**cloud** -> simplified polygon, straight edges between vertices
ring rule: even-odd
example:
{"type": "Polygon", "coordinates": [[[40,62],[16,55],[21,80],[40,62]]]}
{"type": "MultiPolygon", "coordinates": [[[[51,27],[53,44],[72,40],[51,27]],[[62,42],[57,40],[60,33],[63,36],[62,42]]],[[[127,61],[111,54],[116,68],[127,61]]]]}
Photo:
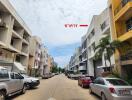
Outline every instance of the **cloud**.
{"type": "Polygon", "coordinates": [[[73,24],[77,24],[82,23],[89,24],[93,14],[99,14],[106,6],[106,0],[65,0],[10,0],[13,5],[14,5],[16,9],[28,25],[32,31],[34,33],[32,34],[38,35],[43,38],[44,42],[57,46],[58,45],[63,45],[73,43],[80,42],[80,37],[86,33],[87,29],[88,28],[84,28],[80,29],[81,28],[75,29],[65,29],[64,24],[70,23],[73,24]],[[99,4],[97,5],[95,7],[95,4],[99,4]]]}
{"type": "MultiPolygon", "coordinates": [[[[87,28],[66,28],[65,29],[64,24],[90,24],[90,22],[92,18],[93,15],[97,15],[98,14],[105,9],[107,4],[107,0],[10,0],[10,1],[16,9],[19,14],[24,20],[31,30],[33,34],[33,35],[37,35],[42,38],[43,42],[49,47],[53,47],[49,50],[51,51],[55,49],[56,47],[61,48],[62,46],[76,44],[74,43],[78,43],[81,41],[81,37],[87,32],[87,28]]],[[[55,58],[61,66],[67,62],[68,64],[68,59],[70,58],[72,51],[69,52],[65,53],[67,55],[63,55],[63,53],[61,53],[56,56],[56,53],[52,53],[55,58]]],[[[61,52],[65,52],[65,50],[61,49],[61,52]]],[[[65,49],[73,48],[71,47],[67,47],[65,49]]]]}
{"type": "Polygon", "coordinates": [[[80,43],[73,43],[75,44],[66,45],[54,47],[49,47],[49,51],[50,49],[49,53],[52,55],[57,56],[61,56],[59,55],[63,56],[72,55],[74,53],[75,49],[75,48],[80,46],[80,43]]]}
{"type": "Polygon", "coordinates": [[[66,55],[68,56],[58,56],[54,57],[54,60],[58,62],[59,62],[59,67],[63,67],[68,64],[67,61],[68,63],[71,55],[66,55]]]}

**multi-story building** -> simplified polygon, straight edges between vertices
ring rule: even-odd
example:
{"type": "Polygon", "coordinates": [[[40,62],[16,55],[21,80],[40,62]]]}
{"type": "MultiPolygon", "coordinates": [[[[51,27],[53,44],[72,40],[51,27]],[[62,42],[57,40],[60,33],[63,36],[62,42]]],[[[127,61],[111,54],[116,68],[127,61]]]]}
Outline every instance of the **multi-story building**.
{"type": "Polygon", "coordinates": [[[80,62],[82,58],[81,57],[81,47],[79,47],[75,49],[75,52],[73,56],[72,55],[69,63],[69,70],[71,71],[78,72],[82,72],[83,74],[84,68],[83,70],[83,66],[81,66],[81,62],[80,62]]]}
{"type": "Polygon", "coordinates": [[[80,54],[79,52],[80,56],[79,55],[80,63],[80,67],[79,68],[80,72],[87,73],[87,69],[88,65],[87,67],[87,62],[88,58],[87,60],[88,55],[87,50],[87,38],[85,34],[81,39],[81,43],[80,54]]]}
{"type": "Polygon", "coordinates": [[[73,71],[73,67],[72,69],[73,63],[73,58],[75,57],[71,56],[70,60],[68,66],[69,64],[69,71],[73,71]]]}
{"type": "Polygon", "coordinates": [[[38,69],[40,69],[41,61],[40,62],[41,56],[41,39],[40,38],[36,36],[32,36],[30,40],[30,47],[29,60],[29,71],[30,75],[33,74],[35,74],[38,69]]]}
{"type": "Polygon", "coordinates": [[[123,47],[122,45],[122,48],[116,51],[115,55],[116,69],[118,69],[119,74],[123,77],[131,76],[132,69],[131,65],[132,67],[132,52],[131,52],[132,50],[129,50],[125,48],[131,47],[132,47],[132,0],[109,0],[108,2],[110,10],[111,18],[112,35],[113,40],[117,40],[121,41],[124,45],[123,47]],[[125,49],[126,49],[127,50],[123,50],[125,49]]]}
{"type": "Polygon", "coordinates": [[[28,66],[29,52],[29,41],[31,36],[31,32],[27,26],[17,13],[8,0],[0,0],[0,65],[3,66],[7,67],[9,70],[21,72],[26,72],[27,66],[28,66]]]}
{"type": "Polygon", "coordinates": [[[48,51],[46,47],[44,46],[45,47],[41,47],[41,61],[40,70],[40,74],[43,75],[46,73],[49,73],[48,64],[48,51]]]}
{"type": "Polygon", "coordinates": [[[110,8],[106,8],[100,15],[94,15],[91,22],[88,30],[86,35],[87,39],[87,66],[88,66],[87,69],[87,73],[90,75],[100,76],[103,72],[109,70],[110,68],[111,67],[114,66],[114,57],[112,56],[111,58],[112,66],[110,66],[110,64],[107,59],[106,61],[104,57],[105,52],[99,59],[95,59],[95,52],[96,54],[95,48],[98,44],[101,38],[105,37],[106,36],[111,34],[110,22],[109,9],[110,8]]]}
{"type": "Polygon", "coordinates": [[[65,71],[66,72],[70,71],[69,64],[68,64],[64,67],[65,71]]]}
{"type": "Polygon", "coordinates": [[[52,70],[54,60],[53,57],[52,58],[49,54],[48,56],[48,72],[51,72],[52,70]]]}

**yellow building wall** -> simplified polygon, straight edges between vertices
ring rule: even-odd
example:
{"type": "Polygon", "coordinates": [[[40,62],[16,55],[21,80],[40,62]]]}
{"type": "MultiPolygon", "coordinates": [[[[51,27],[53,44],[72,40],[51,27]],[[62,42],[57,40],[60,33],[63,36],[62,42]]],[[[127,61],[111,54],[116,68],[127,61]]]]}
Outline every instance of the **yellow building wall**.
{"type": "MultiPolygon", "coordinates": [[[[111,23],[112,27],[112,36],[113,40],[117,40],[117,39],[121,41],[121,42],[128,41],[128,42],[132,41],[132,31],[127,32],[126,30],[126,26],[125,23],[128,18],[132,17],[132,10],[129,9],[132,7],[132,2],[127,3],[123,8],[122,6],[116,14],[115,12],[118,6],[119,7],[121,3],[121,0],[109,0],[108,3],[108,4],[110,7],[112,13],[111,15],[111,19],[112,23],[111,21],[112,25],[111,23]],[[127,11],[130,10],[129,12],[127,11]]],[[[118,69],[118,71],[120,74],[121,76],[122,71],[120,59],[121,53],[121,51],[123,55],[123,53],[121,50],[119,53],[119,50],[116,50],[115,55],[115,61],[116,65],[115,63],[116,67],[114,68],[118,69]]],[[[132,47],[132,44],[131,45],[132,47]]]]}

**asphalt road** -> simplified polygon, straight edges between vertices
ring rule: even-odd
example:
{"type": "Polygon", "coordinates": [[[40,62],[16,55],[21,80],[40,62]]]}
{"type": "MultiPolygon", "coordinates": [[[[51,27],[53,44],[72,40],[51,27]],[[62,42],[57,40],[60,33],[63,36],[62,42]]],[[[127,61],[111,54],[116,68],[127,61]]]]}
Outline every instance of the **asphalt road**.
{"type": "Polygon", "coordinates": [[[39,86],[38,87],[34,89],[29,90],[28,89],[26,93],[22,95],[18,95],[11,97],[11,100],[100,100],[95,95],[91,95],[90,96],[89,91],[88,89],[84,89],[79,86],[78,85],[76,80],[73,80],[69,79],[63,75],[58,75],[53,77],[49,79],[47,79],[41,80],[41,82],[39,86]]]}

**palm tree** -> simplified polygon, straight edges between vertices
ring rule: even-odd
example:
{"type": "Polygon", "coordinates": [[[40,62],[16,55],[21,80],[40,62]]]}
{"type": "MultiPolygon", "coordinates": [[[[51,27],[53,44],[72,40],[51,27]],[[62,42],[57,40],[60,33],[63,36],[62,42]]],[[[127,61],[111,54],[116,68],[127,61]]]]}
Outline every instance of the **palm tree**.
{"type": "Polygon", "coordinates": [[[112,41],[110,40],[110,36],[106,36],[106,37],[101,38],[98,45],[95,47],[95,52],[96,50],[95,56],[95,60],[96,60],[102,57],[103,56],[104,56],[105,62],[105,67],[106,65],[106,60],[108,60],[110,64],[110,71],[112,71],[111,66],[112,66],[111,61],[111,57],[115,52],[115,50],[119,48],[120,46],[121,48],[121,42],[117,40],[112,41]]]}

